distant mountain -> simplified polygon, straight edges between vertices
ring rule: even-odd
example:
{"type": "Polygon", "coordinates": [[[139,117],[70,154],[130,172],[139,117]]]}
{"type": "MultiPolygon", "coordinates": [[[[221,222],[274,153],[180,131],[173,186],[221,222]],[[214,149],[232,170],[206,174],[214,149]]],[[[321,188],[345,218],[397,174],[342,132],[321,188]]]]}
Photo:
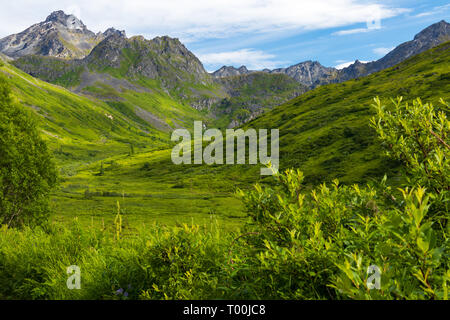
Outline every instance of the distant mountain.
{"type": "Polygon", "coordinates": [[[382,58],[376,61],[366,63],[362,63],[358,61],[346,68],[340,70],[338,78],[340,82],[360,77],[389,68],[409,58],[450,40],[450,24],[443,20],[428,27],[416,35],[413,40],[401,44],[382,58]]]}
{"type": "Polygon", "coordinates": [[[132,37],[128,39],[123,35],[115,34],[108,37],[98,44],[84,60],[91,68],[100,71],[104,71],[110,68],[119,71],[121,76],[134,79],[142,76],[151,79],[158,79],[163,82],[164,87],[171,88],[178,83],[190,83],[207,84],[211,83],[211,79],[198,58],[181,43],[178,39],[165,36],[148,40],[141,36],[132,37]]]}
{"type": "MultiPolygon", "coordinates": [[[[125,33],[111,28],[100,34],[94,35],[77,19],[62,12],[55,12],[46,20],[57,21],[58,28],[66,30],[68,26],[80,33],[92,36],[93,46],[87,55],[76,58],[69,58],[35,50],[30,54],[19,55],[11,63],[25,72],[44,81],[64,86],[74,92],[100,99],[118,108],[127,116],[142,118],[165,130],[177,124],[161,124],[162,115],[158,114],[159,120],[155,122],[156,111],[152,110],[152,115],[146,114],[142,111],[149,102],[156,107],[160,103],[173,101],[204,112],[212,118],[210,122],[222,128],[230,126],[235,126],[250,120],[265,111],[305,92],[306,88],[290,77],[280,72],[272,74],[250,71],[244,66],[240,68],[224,67],[212,75],[205,70],[200,60],[177,39],[164,36],[148,40],[141,36],[127,37],[125,33]],[[164,98],[147,100],[150,95],[159,95],[164,98]],[[137,99],[138,94],[147,96],[137,99]]],[[[38,29],[38,24],[26,30],[38,29]]]]}
{"type": "Polygon", "coordinates": [[[401,45],[379,61],[365,64],[358,61],[343,70],[325,67],[316,61],[307,61],[289,67],[259,72],[247,69],[244,65],[238,68],[224,66],[212,74],[207,73],[200,60],[177,39],[164,36],[148,40],[141,36],[127,37],[125,32],[111,28],[102,33],[94,34],[75,16],[56,10],[44,22],[36,24],[19,34],[0,39],[0,53],[15,58],[10,63],[34,77],[69,88],[73,92],[91,96],[105,101],[128,116],[136,117],[164,130],[180,126],[180,119],[165,124],[163,115],[173,109],[169,105],[176,105],[188,114],[191,109],[201,110],[211,120],[208,125],[214,124],[221,128],[240,125],[258,116],[263,112],[322,84],[333,83],[361,77],[388,67],[448,39],[449,30],[447,22],[443,21],[424,30],[412,41],[401,45]],[[151,115],[143,112],[148,104],[152,104],[151,115]]]}
{"type": "Polygon", "coordinates": [[[269,71],[269,73],[282,73],[288,75],[302,84],[310,87],[314,87],[321,79],[335,77],[338,71],[334,68],[330,68],[322,66],[319,62],[315,61],[306,61],[286,68],[282,68],[276,69],[269,71]]]}
{"type": "Polygon", "coordinates": [[[177,84],[183,83],[198,84],[211,84],[211,79],[201,63],[179,40],[168,37],[157,37],[151,40],[138,36],[127,38],[123,32],[112,32],[91,50],[89,55],[82,59],[62,60],[56,57],[24,56],[12,62],[18,67],[34,76],[49,82],[57,82],[66,77],[68,73],[74,72],[80,74],[77,80],[72,83],[66,83],[69,87],[83,85],[83,78],[87,78],[95,73],[108,73],[117,78],[124,78],[132,80],[136,80],[140,77],[159,80],[164,88],[172,88],[177,84]]]}
{"type": "MultiPolygon", "coordinates": [[[[285,68],[281,68],[272,70],[266,69],[261,71],[271,73],[283,73],[298,81],[298,82],[311,88],[321,85],[331,83],[337,83],[365,76],[385,69],[393,66],[409,58],[450,40],[450,24],[443,20],[428,27],[415,36],[413,40],[404,43],[398,46],[384,57],[376,61],[367,63],[361,63],[358,59],[350,66],[340,70],[330,67],[325,67],[316,61],[307,61],[285,68]]],[[[249,71],[244,65],[238,69],[231,66],[224,66],[211,74],[216,78],[226,77],[228,76],[246,74],[257,71],[249,71]]]]}
{"type": "Polygon", "coordinates": [[[252,72],[254,71],[250,71],[244,66],[239,67],[241,68],[235,68],[231,66],[224,66],[219,69],[211,74],[214,78],[220,78],[232,76],[247,74],[252,72]]]}
{"type": "Polygon", "coordinates": [[[21,57],[27,55],[36,55],[49,56],[69,59],[78,58],[82,58],[89,54],[92,49],[101,41],[106,37],[115,33],[125,33],[122,31],[118,31],[112,28],[103,33],[94,33],[86,28],[84,23],[73,15],[68,15],[61,11],[55,11],[48,16],[45,21],[35,24],[22,32],[8,36],[0,40],[0,52],[10,57],[15,58],[21,57]]]}
{"type": "MultiPolygon", "coordinates": [[[[322,66],[318,61],[307,61],[285,68],[280,68],[272,70],[268,69],[261,70],[263,72],[273,74],[285,74],[296,80],[303,85],[311,87],[321,79],[328,78],[337,73],[337,70],[333,68],[329,68],[322,66]]],[[[211,74],[215,78],[221,78],[258,72],[253,70],[248,70],[244,65],[239,68],[235,68],[231,66],[224,66],[211,74]]]]}

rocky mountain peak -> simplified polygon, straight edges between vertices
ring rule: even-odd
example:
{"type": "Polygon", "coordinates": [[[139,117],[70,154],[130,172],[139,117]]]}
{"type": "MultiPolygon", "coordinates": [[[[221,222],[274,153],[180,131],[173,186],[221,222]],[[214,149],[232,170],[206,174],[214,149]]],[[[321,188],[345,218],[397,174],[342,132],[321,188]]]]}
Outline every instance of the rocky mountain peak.
{"type": "Polygon", "coordinates": [[[211,74],[215,78],[220,78],[232,76],[247,74],[251,72],[245,67],[247,66],[242,66],[238,68],[236,68],[232,66],[222,66],[222,67],[211,74]]]}
{"type": "Polygon", "coordinates": [[[330,68],[325,67],[316,61],[308,60],[286,68],[280,68],[270,71],[270,73],[283,73],[293,78],[302,84],[310,87],[314,87],[317,84],[323,79],[329,77],[336,72],[336,69],[330,68]]]}
{"type": "Polygon", "coordinates": [[[447,38],[450,34],[450,24],[448,23],[444,20],[441,21],[430,26],[426,28],[419,33],[414,37],[414,40],[417,40],[436,39],[442,36],[447,36],[447,38]]]}
{"type": "Polygon", "coordinates": [[[156,79],[160,80],[163,87],[168,88],[172,88],[182,81],[187,81],[199,83],[205,83],[211,81],[202,64],[195,55],[191,52],[177,39],[166,36],[154,38],[150,40],[146,39],[142,36],[134,36],[130,38],[126,38],[124,32],[111,29],[105,33],[110,34],[98,44],[83,61],[91,67],[98,70],[113,69],[121,69],[122,76],[133,79],[143,76],[152,79],[156,79]],[[126,48],[128,55],[123,52],[126,48]]]}
{"type": "Polygon", "coordinates": [[[339,71],[339,80],[344,81],[360,77],[389,68],[409,58],[441,44],[442,43],[450,40],[450,24],[443,20],[426,28],[417,34],[413,40],[401,44],[382,58],[376,61],[366,63],[362,63],[358,60],[350,66],[339,71]]]}
{"type": "Polygon", "coordinates": [[[96,44],[100,42],[105,36],[100,37],[87,29],[83,22],[73,15],[67,14],[60,10],[53,12],[47,17],[45,21],[37,23],[17,34],[10,35],[0,40],[0,52],[1,52],[13,58],[17,58],[27,55],[35,55],[50,56],[69,59],[78,58],[82,58],[88,54],[96,44]]]}
{"type": "Polygon", "coordinates": [[[247,70],[246,66],[242,66],[238,68],[239,72],[244,73],[248,73],[248,68],[247,70]]]}
{"type": "Polygon", "coordinates": [[[65,14],[64,11],[60,10],[59,11],[55,11],[50,14],[43,23],[54,23],[59,24],[68,29],[88,30],[87,29],[86,27],[83,23],[83,22],[73,15],[71,14],[65,14]]]}
{"type": "Polygon", "coordinates": [[[118,30],[114,28],[109,28],[102,34],[104,38],[114,35],[121,37],[122,37],[126,38],[126,34],[125,30],[118,30]]]}

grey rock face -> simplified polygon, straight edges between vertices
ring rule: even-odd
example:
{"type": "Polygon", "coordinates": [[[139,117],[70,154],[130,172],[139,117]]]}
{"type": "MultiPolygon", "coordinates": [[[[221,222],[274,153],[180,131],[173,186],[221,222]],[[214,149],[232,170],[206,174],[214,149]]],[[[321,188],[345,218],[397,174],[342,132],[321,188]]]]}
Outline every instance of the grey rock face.
{"type": "Polygon", "coordinates": [[[125,37],[126,39],[126,34],[124,30],[121,30],[121,31],[114,28],[109,28],[102,34],[100,33],[96,36],[103,39],[112,35],[116,35],[121,37],[125,37]]]}
{"type": "Polygon", "coordinates": [[[86,26],[82,23],[82,21],[77,18],[73,15],[68,15],[66,14],[62,11],[55,11],[50,14],[44,22],[44,24],[47,23],[53,23],[58,24],[65,27],[65,28],[73,30],[87,30],[86,26]]]}
{"type": "MultiPolygon", "coordinates": [[[[109,35],[103,39],[84,59],[63,59],[56,57],[47,57],[35,55],[20,57],[14,61],[14,65],[31,75],[49,82],[57,82],[67,74],[78,75],[79,81],[74,84],[72,90],[79,91],[87,85],[88,79],[92,79],[101,74],[109,74],[132,82],[143,77],[156,80],[168,94],[173,94],[186,101],[195,108],[202,109],[208,109],[217,99],[212,97],[210,102],[201,90],[193,89],[197,86],[212,84],[212,79],[203,67],[201,63],[179,40],[165,36],[148,40],[141,36],[127,38],[124,32],[110,29],[104,33],[109,35]]],[[[97,77],[99,82],[111,85],[111,80],[97,77]]]]}
{"type": "Polygon", "coordinates": [[[434,24],[417,34],[412,41],[409,41],[400,45],[381,59],[370,65],[370,71],[375,70],[377,71],[382,69],[391,67],[413,56],[430,49],[446,41],[450,41],[450,24],[442,20],[441,22],[434,24]]]}
{"type": "Polygon", "coordinates": [[[296,80],[300,83],[309,87],[313,87],[320,82],[321,79],[325,78],[329,78],[337,73],[336,69],[332,68],[328,68],[323,66],[317,61],[306,61],[286,68],[274,69],[268,73],[283,73],[291,77],[296,80]]]}
{"type": "Polygon", "coordinates": [[[100,42],[84,60],[89,65],[97,69],[103,69],[109,67],[119,69],[125,62],[127,66],[125,77],[133,78],[142,76],[153,79],[159,79],[165,87],[170,88],[176,83],[182,82],[208,83],[212,82],[202,64],[195,55],[191,52],[177,39],[164,36],[148,40],[141,36],[136,36],[128,39],[122,32],[114,32],[100,42]],[[124,55],[124,49],[128,52],[132,58],[124,55]]]}

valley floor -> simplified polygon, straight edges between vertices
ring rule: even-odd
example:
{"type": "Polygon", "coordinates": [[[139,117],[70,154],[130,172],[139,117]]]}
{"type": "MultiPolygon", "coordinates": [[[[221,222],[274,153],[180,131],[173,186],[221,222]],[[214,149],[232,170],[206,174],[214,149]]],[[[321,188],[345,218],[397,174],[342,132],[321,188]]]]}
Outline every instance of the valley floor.
{"type": "Polygon", "coordinates": [[[171,149],[138,153],[134,155],[124,154],[74,168],[63,177],[59,188],[52,197],[53,221],[70,225],[75,217],[84,224],[97,226],[101,225],[112,226],[117,212],[117,202],[119,202],[126,229],[156,223],[167,225],[178,225],[184,223],[192,223],[205,226],[217,221],[225,230],[237,229],[246,220],[241,201],[234,195],[237,188],[247,188],[259,180],[258,171],[248,166],[233,167],[227,166],[174,165],[170,158],[171,149]]]}

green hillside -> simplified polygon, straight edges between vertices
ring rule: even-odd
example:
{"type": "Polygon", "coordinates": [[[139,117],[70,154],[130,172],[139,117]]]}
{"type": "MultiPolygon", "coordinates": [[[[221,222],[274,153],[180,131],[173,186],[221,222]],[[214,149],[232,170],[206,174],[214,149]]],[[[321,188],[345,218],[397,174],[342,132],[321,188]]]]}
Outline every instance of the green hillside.
{"type": "Polygon", "coordinates": [[[200,112],[173,99],[166,92],[146,89],[145,84],[152,85],[149,80],[140,80],[143,86],[129,86],[119,85],[115,87],[111,84],[107,84],[108,78],[102,78],[92,84],[74,92],[57,85],[53,85],[33,77],[9,64],[5,63],[0,69],[8,78],[14,90],[14,95],[18,102],[34,110],[51,147],[55,149],[58,160],[71,162],[81,160],[104,158],[125,150],[129,150],[131,143],[138,148],[167,148],[170,141],[170,130],[179,127],[193,127],[193,121],[205,118],[200,112]]]}
{"type": "MultiPolygon", "coordinates": [[[[141,92],[129,89],[117,90],[104,84],[87,88],[89,95],[74,93],[64,88],[35,78],[7,63],[1,63],[0,71],[8,80],[13,90],[13,99],[34,112],[42,135],[47,142],[57,162],[61,177],[60,187],[53,196],[52,206],[55,220],[69,222],[76,216],[86,223],[93,221],[97,224],[112,222],[117,200],[124,201],[123,209],[130,214],[125,217],[125,223],[150,223],[156,220],[172,224],[181,221],[189,222],[194,218],[196,223],[210,222],[216,211],[222,213],[229,208],[226,225],[235,226],[241,221],[240,202],[232,196],[226,182],[211,182],[211,172],[203,173],[188,167],[174,167],[170,159],[170,134],[173,128],[184,126],[190,128],[195,120],[201,120],[206,117],[197,110],[173,100],[169,95],[154,90],[141,92]],[[141,112],[132,113],[128,107],[143,105],[141,112]],[[166,126],[155,121],[156,115],[165,120],[166,126]],[[105,172],[99,175],[102,166],[105,172]]],[[[149,79],[140,79],[141,84],[145,81],[150,83],[149,79]]]]}
{"type": "MultiPolygon", "coordinates": [[[[364,78],[341,84],[324,86],[307,93],[249,123],[246,127],[263,128],[279,128],[281,139],[281,168],[298,167],[303,168],[309,184],[338,177],[344,182],[365,182],[372,178],[378,178],[390,170],[392,179],[398,165],[385,160],[368,121],[372,113],[370,106],[373,97],[378,95],[385,100],[403,94],[408,100],[420,96],[436,103],[440,97],[449,98],[449,43],[438,48],[411,59],[396,67],[364,78]]],[[[112,219],[116,200],[124,201],[128,215],[127,220],[137,222],[158,220],[165,223],[190,222],[206,223],[213,218],[221,221],[221,225],[229,227],[240,225],[244,218],[240,202],[232,195],[236,187],[247,188],[257,181],[271,183],[273,178],[259,176],[259,166],[243,165],[228,166],[224,165],[173,165],[170,158],[170,150],[150,152],[144,150],[130,158],[125,152],[105,162],[106,173],[100,177],[96,176],[101,166],[100,162],[93,163],[80,169],[77,175],[67,179],[56,203],[63,217],[79,215],[89,222],[93,215],[97,222],[102,217],[112,219]],[[84,198],[87,188],[91,192],[89,201],[84,198]],[[125,192],[125,198],[120,197],[125,192]]]]}
{"type": "Polygon", "coordinates": [[[396,66],[360,79],[352,80],[339,84],[325,85],[308,92],[246,124],[245,127],[260,128],[278,128],[280,132],[280,159],[282,168],[296,167],[305,172],[307,182],[318,183],[338,178],[343,182],[363,182],[388,172],[394,175],[397,164],[383,158],[381,149],[375,138],[375,132],[367,125],[373,112],[370,106],[377,95],[387,103],[389,98],[403,96],[405,101],[420,97],[425,101],[438,103],[440,97],[448,100],[450,93],[450,43],[448,42],[414,57],[396,66]]]}

